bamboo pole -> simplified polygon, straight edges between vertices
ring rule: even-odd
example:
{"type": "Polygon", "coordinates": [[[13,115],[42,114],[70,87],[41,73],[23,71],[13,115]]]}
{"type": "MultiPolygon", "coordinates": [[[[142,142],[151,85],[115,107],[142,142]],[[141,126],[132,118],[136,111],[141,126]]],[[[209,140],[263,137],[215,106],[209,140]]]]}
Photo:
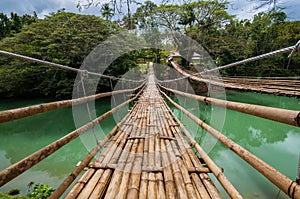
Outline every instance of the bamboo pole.
{"type": "MultiPolygon", "coordinates": [[[[72,198],[77,197],[77,196],[83,187],[86,182],[87,182],[86,177],[83,176],[66,197],[67,198],[72,198]]],[[[100,195],[104,193],[100,191],[105,188],[105,180],[108,179],[111,172],[111,170],[109,169],[105,171],[99,182],[100,185],[97,188],[98,194],[100,195]]],[[[110,137],[112,137],[118,129],[122,124],[128,121],[129,117],[130,114],[127,114],[119,124],[117,124],[113,130],[108,134],[100,144],[103,142],[106,143],[110,137]],[[112,134],[111,136],[109,135],[112,134]]],[[[55,197],[55,192],[57,192],[61,189],[63,189],[61,187],[65,186],[65,184],[69,183],[70,180],[74,178],[75,179],[74,177],[77,177],[76,173],[78,173],[78,171],[76,171],[80,168],[76,168],[70,176],[61,184],[52,195],[53,195],[53,198],[57,198],[61,196],[57,194],[55,197]],[[68,179],[68,178],[69,178],[69,182],[68,179]]],[[[115,139],[116,139],[122,135],[121,133],[117,133],[119,134],[115,135],[115,139]]],[[[100,156],[100,159],[99,158],[96,160],[100,161],[101,158],[104,159],[104,156],[100,156]]],[[[111,140],[110,145],[111,146],[114,142],[115,141],[111,140]]],[[[94,169],[90,169],[86,172],[89,173],[90,170],[94,171],[94,169]]],[[[60,192],[61,195],[65,190],[66,189],[62,190],[60,192]]],[[[81,163],[82,164],[84,161],[81,162],[81,163]]],[[[107,152],[102,152],[105,153],[107,152]]]]}
{"type": "Polygon", "coordinates": [[[111,92],[101,93],[94,95],[80,98],[76,99],[58,101],[54,102],[46,103],[20,108],[10,110],[2,111],[0,113],[0,123],[2,123],[26,117],[45,112],[58,109],[86,103],[90,101],[118,94],[126,93],[135,91],[141,88],[144,84],[141,85],[135,88],[131,89],[120,90],[111,92]]]}
{"type": "MultiPolygon", "coordinates": [[[[124,117],[122,121],[117,124],[110,132],[110,133],[106,135],[104,139],[95,147],[90,151],[87,155],[74,170],[60,185],[52,194],[49,198],[50,199],[59,198],[64,192],[71,184],[77,177],[84,168],[89,164],[92,159],[107,142],[117,131],[118,129],[122,124],[128,118],[129,114],[126,114],[128,115],[124,117]]],[[[74,195],[71,196],[74,197],[74,195]]]]}
{"type": "MultiPolygon", "coordinates": [[[[162,136],[161,135],[162,129],[165,127],[159,122],[161,118],[160,117],[162,111],[161,108],[162,103],[161,100],[163,99],[160,99],[160,102],[154,103],[157,105],[155,106],[154,107],[156,112],[154,122],[155,125],[158,126],[155,131],[156,131],[155,142],[155,167],[157,168],[162,166],[161,153],[161,149],[160,140],[162,136]]],[[[166,197],[165,187],[164,185],[162,172],[159,172],[155,174],[156,182],[157,182],[158,196],[156,196],[160,199],[165,199],[166,197]]]]}
{"type": "Polygon", "coordinates": [[[59,198],[64,192],[71,184],[77,177],[80,173],[90,162],[93,158],[109,139],[117,132],[118,126],[118,125],[114,127],[110,133],[106,135],[104,139],[95,147],[91,150],[88,154],[80,163],[75,169],[61,184],[51,195],[48,199],[52,199],[59,198]]]}
{"type": "MultiPolygon", "coordinates": [[[[150,92],[150,103],[148,108],[150,109],[149,114],[150,119],[149,123],[150,125],[153,124],[153,126],[149,126],[149,143],[148,160],[148,164],[150,168],[155,166],[156,162],[155,161],[155,143],[156,139],[155,131],[154,129],[156,128],[154,124],[153,123],[154,119],[153,118],[155,115],[154,111],[151,100],[152,97],[156,97],[154,93],[151,93],[152,89],[149,88],[150,92]]],[[[158,189],[156,180],[155,175],[152,171],[148,175],[149,180],[148,185],[148,197],[150,197],[150,196],[154,199],[156,199],[158,194],[158,189]]]]}
{"type": "MultiPolygon", "coordinates": [[[[116,168],[114,172],[109,186],[106,192],[105,198],[114,198],[119,194],[120,186],[122,178],[122,173],[124,170],[126,166],[127,159],[130,155],[130,151],[134,142],[135,141],[131,139],[127,141],[128,136],[131,135],[132,131],[133,131],[134,125],[130,125],[125,128],[130,128],[130,130],[124,132],[126,139],[123,139],[120,144],[121,147],[118,148],[117,153],[115,153],[111,160],[112,163],[118,162],[117,168],[116,168]],[[125,148],[122,147],[125,145],[125,148]],[[121,156],[119,157],[120,152],[121,156]]],[[[126,197],[126,193],[122,192],[123,193],[126,197]]]]}
{"type": "MultiPolygon", "coordinates": [[[[254,168],[262,174],[268,179],[275,185],[290,197],[297,199],[300,199],[300,186],[290,179],[254,155],[242,147],[226,137],[221,133],[205,123],[201,120],[176,103],[165,94],[163,94],[174,106],[180,110],[189,117],[200,126],[208,132],[210,133],[222,143],[233,151],[239,156],[247,162],[254,168]]],[[[197,147],[198,143],[194,142],[197,147]]]]}
{"type": "MultiPolygon", "coordinates": [[[[140,140],[141,139],[133,139],[135,140],[131,140],[127,141],[127,144],[131,142],[132,143],[130,151],[124,151],[125,153],[129,153],[128,157],[125,164],[124,168],[125,169],[120,171],[121,179],[121,180],[120,184],[118,188],[119,190],[117,193],[115,198],[125,198],[127,194],[129,184],[130,176],[134,171],[133,172],[132,168],[134,164],[134,161],[138,147],[140,140]]],[[[140,124],[141,126],[141,121],[138,121],[134,118],[132,118],[132,123],[136,124],[134,125],[132,130],[130,133],[130,137],[133,136],[140,136],[139,129],[138,131],[140,124]]]]}
{"type": "MultiPolygon", "coordinates": [[[[192,144],[194,146],[205,162],[207,164],[221,184],[224,188],[227,193],[228,193],[230,197],[235,198],[242,198],[242,197],[234,187],[227,179],[222,172],[222,170],[218,167],[215,164],[200,146],[194,139],[186,130],[185,128],[171,111],[170,112],[174,118],[180,126],[181,128],[184,132],[187,137],[188,137],[192,144]]],[[[165,93],[161,92],[173,105],[177,107],[175,102],[168,97],[165,93]]]]}
{"type": "Polygon", "coordinates": [[[90,198],[90,196],[93,192],[95,190],[95,186],[96,186],[99,180],[103,174],[104,173],[104,169],[98,169],[90,179],[89,178],[88,186],[85,187],[80,193],[77,197],[77,198],[82,199],[90,198]]]}
{"type": "Polygon", "coordinates": [[[133,173],[132,173],[130,177],[128,189],[126,198],[135,199],[139,198],[138,197],[139,190],[140,186],[140,181],[142,169],[142,161],[143,157],[142,155],[144,144],[144,139],[140,140],[140,143],[137,150],[137,155],[135,158],[134,164],[132,170],[133,173]]]}
{"type": "MultiPolygon", "coordinates": [[[[171,164],[172,172],[174,173],[172,173],[174,177],[175,185],[177,189],[177,191],[178,197],[183,198],[188,198],[188,194],[185,185],[181,170],[178,165],[175,153],[173,150],[171,142],[175,142],[173,141],[165,140],[165,145],[167,153],[169,157],[169,164],[171,164]]],[[[167,129],[168,133],[168,136],[172,136],[170,131],[171,130],[167,129]]]]}
{"type": "Polygon", "coordinates": [[[160,86],[161,88],[179,95],[194,99],[202,102],[211,104],[226,108],[244,113],[264,118],[272,120],[291,125],[296,126],[300,126],[300,111],[289,110],[278,108],[269,107],[258,105],[257,105],[235,102],[224,100],[214,98],[206,97],[195,95],[172,89],[164,87],[165,86],[160,86]]]}
{"type": "MultiPolygon", "coordinates": [[[[98,180],[96,185],[94,184],[91,185],[90,183],[86,184],[86,187],[81,191],[84,191],[90,187],[92,187],[95,189],[91,189],[87,192],[90,192],[90,198],[101,198],[105,192],[106,189],[111,178],[112,172],[113,174],[113,169],[107,169],[107,167],[99,180],[98,180]]],[[[109,166],[114,164],[107,163],[109,164],[107,164],[104,162],[109,162],[112,157],[114,153],[108,153],[106,152],[114,151],[117,146],[120,142],[121,140],[126,139],[126,133],[123,132],[124,129],[125,131],[127,127],[124,128],[124,126],[120,125],[120,129],[114,138],[107,147],[101,154],[97,159],[94,165],[95,167],[98,163],[101,164],[105,163],[104,164],[109,166]]],[[[125,120],[123,124],[129,121],[131,117],[128,113],[125,118],[121,121],[125,120]]],[[[70,198],[75,198],[71,196],[70,198]]],[[[132,109],[130,112],[132,113],[132,109]]]]}
{"type": "Polygon", "coordinates": [[[166,109],[165,105],[162,100],[161,105],[161,114],[162,114],[159,118],[160,123],[161,121],[161,125],[165,127],[168,136],[175,135],[174,140],[176,140],[181,150],[178,149],[177,146],[174,141],[170,141],[169,143],[172,147],[173,151],[176,155],[176,162],[181,171],[184,183],[183,184],[185,185],[188,197],[189,198],[198,198],[196,192],[196,190],[192,184],[192,183],[188,170],[187,165],[192,166],[191,164],[189,165],[189,162],[185,162],[185,164],[182,162],[184,161],[177,157],[180,156],[184,157],[186,155],[185,150],[183,146],[183,143],[176,137],[175,126],[173,123],[170,123],[165,119],[170,118],[170,115],[165,111],[166,109]]]}
{"type": "MultiPolygon", "coordinates": [[[[145,108],[146,115],[145,125],[145,136],[144,143],[142,163],[143,166],[147,166],[148,164],[148,160],[149,142],[149,128],[146,124],[148,124],[149,117],[149,113],[148,109],[145,108]]],[[[140,186],[139,193],[139,198],[147,198],[148,182],[148,173],[143,171],[141,174],[140,186]]]]}
{"type": "Polygon", "coordinates": [[[172,171],[169,158],[167,154],[167,148],[166,150],[165,140],[161,140],[161,148],[162,160],[163,172],[165,184],[167,198],[171,198],[173,199],[177,198],[176,195],[177,195],[177,191],[175,187],[175,182],[172,173],[172,171]]]}
{"type": "Polygon", "coordinates": [[[35,165],[53,153],[66,144],[78,137],[85,132],[92,128],[101,121],[103,120],[124,106],[135,100],[141,92],[141,90],[136,97],[133,98],[126,101],[110,110],[94,120],[70,133],[58,140],[30,155],[16,163],[1,171],[0,172],[0,186],[4,185],[5,184],[33,166],[35,165]]]}
{"type": "MultiPolygon", "coordinates": [[[[211,169],[203,167],[196,155],[192,150],[191,148],[184,139],[184,138],[177,127],[171,127],[173,128],[175,133],[174,134],[176,138],[176,139],[181,147],[182,148],[181,153],[184,158],[184,162],[190,167],[195,169],[193,170],[210,170],[211,169]]],[[[196,188],[194,189],[197,191],[196,194],[201,196],[201,198],[215,198],[213,199],[221,198],[221,196],[219,192],[216,188],[211,181],[204,180],[210,178],[205,174],[200,174],[204,182],[204,183],[200,180],[199,175],[195,174],[197,173],[192,173],[191,175],[193,183],[196,188]]]]}
{"type": "MultiPolygon", "coordinates": [[[[94,169],[88,169],[88,171],[84,173],[82,177],[80,179],[74,186],[71,190],[65,197],[65,199],[67,199],[76,198],[79,194],[82,189],[85,185],[90,179],[92,177],[96,170],[94,169]]],[[[50,197],[51,198],[58,198],[60,197],[53,196],[52,197],[53,193],[50,197]]]]}
{"type": "MultiPolygon", "coordinates": [[[[216,199],[218,198],[222,198],[219,192],[211,181],[212,180],[206,180],[210,178],[207,174],[203,174],[203,173],[199,175],[195,173],[192,173],[191,176],[192,176],[193,184],[201,197],[202,198],[212,198],[216,199]]],[[[208,168],[203,166],[190,146],[185,140],[182,134],[178,128],[177,126],[176,128],[176,132],[175,136],[179,142],[183,142],[183,144],[185,148],[185,152],[183,155],[185,161],[189,167],[193,167],[193,163],[194,165],[195,170],[209,170],[210,173],[212,171],[208,168]]]]}

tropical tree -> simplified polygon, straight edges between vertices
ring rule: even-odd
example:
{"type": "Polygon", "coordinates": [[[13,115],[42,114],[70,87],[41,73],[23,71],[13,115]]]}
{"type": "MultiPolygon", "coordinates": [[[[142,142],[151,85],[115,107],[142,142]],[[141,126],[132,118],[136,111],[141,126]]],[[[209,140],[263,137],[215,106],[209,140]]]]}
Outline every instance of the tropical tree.
{"type": "Polygon", "coordinates": [[[157,5],[151,1],[147,1],[139,7],[137,9],[133,16],[134,19],[137,26],[142,29],[148,28],[152,28],[157,27],[158,24],[157,23],[155,17],[154,12],[157,7],[157,5]]]}
{"type": "MultiPolygon", "coordinates": [[[[84,59],[91,51],[95,47],[102,41],[111,35],[117,32],[119,28],[112,23],[94,16],[90,16],[64,12],[60,12],[51,14],[43,19],[22,28],[21,32],[14,34],[14,36],[5,38],[0,42],[0,49],[32,57],[78,68],[80,67],[84,59]]],[[[0,95],[4,97],[23,96],[48,96],[60,98],[69,97],[71,96],[74,80],[76,74],[37,64],[1,57],[0,62],[0,95]]]]}
{"type": "Polygon", "coordinates": [[[3,13],[0,13],[0,39],[12,35],[12,34],[20,32],[20,31],[23,27],[31,24],[32,23],[36,22],[38,18],[36,13],[35,11],[33,16],[32,16],[28,14],[24,14],[23,16],[19,16],[18,14],[11,12],[10,17],[3,13]]]}
{"type": "Polygon", "coordinates": [[[106,20],[110,20],[114,15],[114,10],[110,7],[109,3],[104,3],[101,7],[101,14],[106,20]]]}

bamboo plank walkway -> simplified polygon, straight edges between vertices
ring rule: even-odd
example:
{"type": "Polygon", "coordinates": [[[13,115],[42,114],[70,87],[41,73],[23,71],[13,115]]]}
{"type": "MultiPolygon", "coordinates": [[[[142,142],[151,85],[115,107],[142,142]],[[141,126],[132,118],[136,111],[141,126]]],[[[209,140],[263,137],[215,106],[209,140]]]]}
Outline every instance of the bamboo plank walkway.
{"type": "Polygon", "coordinates": [[[94,163],[90,164],[88,169],[67,195],[66,198],[222,198],[207,173],[211,171],[205,166],[196,155],[180,130],[179,125],[173,117],[167,105],[160,94],[158,89],[154,82],[154,76],[152,75],[143,93],[138,101],[123,120],[116,134],[110,141],[94,163]]]}
{"type": "MultiPolygon", "coordinates": [[[[147,81],[135,88],[99,94],[76,99],[47,103],[4,111],[0,113],[0,123],[9,121],[64,107],[88,102],[94,98],[99,98],[119,93],[137,92],[136,95],[95,119],[10,166],[0,172],[0,186],[4,185],[55,152],[60,148],[95,126],[97,124],[131,102],[138,99],[127,115],[87,154],[71,173],[60,185],[48,199],[58,199],[86,167],[88,169],[67,194],[65,198],[223,198],[207,174],[211,172],[227,193],[230,198],[238,199],[243,198],[236,189],[223,174],[223,170],[216,165],[191,135],[168,106],[164,100],[166,100],[206,131],[263,175],[281,190],[291,198],[300,199],[299,173],[295,182],[227,137],[172,100],[166,93],[166,91],[199,101],[279,122],[295,126],[300,126],[300,115],[299,111],[281,109],[235,102],[194,95],[169,88],[162,85],[155,81],[153,70],[153,64],[149,64],[149,73],[147,81]],[[100,155],[95,156],[100,149],[100,155]],[[96,156],[95,162],[90,162],[96,156]]],[[[190,76],[204,82],[209,80],[200,77],[190,76]]],[[[218,87],[224,83],[214,81],[218,87]]]]}

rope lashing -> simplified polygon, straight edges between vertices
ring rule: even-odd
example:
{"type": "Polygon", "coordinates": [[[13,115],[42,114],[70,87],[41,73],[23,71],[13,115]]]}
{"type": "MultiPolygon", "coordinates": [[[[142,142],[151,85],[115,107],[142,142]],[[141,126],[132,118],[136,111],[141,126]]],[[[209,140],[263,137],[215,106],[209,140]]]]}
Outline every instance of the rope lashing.
{"type": "Polygon", "coordinates": [[[299,48],[300,44],[300,40],[299,40],[294,47],[294,48],[290,54],[288,56],[289,59],[288,62],[286,69],[289,69],[290,64],[292,59],[292,57],[295,53],[297,49],[300,54],[300,46],[299,48]]]}

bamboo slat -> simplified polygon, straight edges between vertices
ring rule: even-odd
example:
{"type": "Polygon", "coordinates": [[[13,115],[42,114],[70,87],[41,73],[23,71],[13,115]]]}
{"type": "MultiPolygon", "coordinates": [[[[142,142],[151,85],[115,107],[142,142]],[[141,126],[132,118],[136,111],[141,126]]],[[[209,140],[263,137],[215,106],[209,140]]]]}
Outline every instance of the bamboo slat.
{"type": "MultiPolygon", "coordinates": [[[[239,156],[247,162],[258,171],[262,174],[268,179],[275,185],[285,193],[291,197],[296,198],[300,198],[300,186],[290,179],[269,165],[248,151],[228,138],[224,135],[210,126],[205,123],[201,120],[176,103],[165,94],[163,93],[166,98],[177,108],[192,119],[195,122],[205,130],[210,133],[222,143],[233,151],[239,156]]],[[[201,147],[195,143],[197,142],[192,142],[196,145],[194,146],[201,147]]],[[[206,158],[203,155],[202,158],[206,158]]]]}
{"type": "Polygon", "coordinates": [[[138,97],[141,92],[141,90],[137,95],[137,96],[126,101],[115,107],[109,111],[85,125],[68,134],[62,138],[54,142],[34,153],[16,163],[1,171],[0,172],[0,186],[2,186],[22,173],[38,163],[56,151],[63,146],[68,143],[95,126],[98,123],[114,113],[121,108],[133,101],[138,97]]]}
{"type": "MultiPolygon", "coordinates": [[[[110,141],[89,169],[96,170],[84,185],[75,185],[76,190],[70,192],[78,193],[85,197],[92,198],[157,198],[161,199],[170,198],[221,198],[213,194],[214,190],[208,190],[211,188],[216,189],[206,173],[211,171],[211,169],[203,166],[187,142],[185,137],[180,130],[180,125],[174,120],[154,81],[153,75],[150,71],[149,79],[141,96],[129,113],[127,118],[119,127],[118,131],[110,141]],[[210,180],[210,186],[205,180],[200,176],[204,176],[210,180]],[[105,171],[109,171],[107,176],[105,176],[105,171]],[[101,175],[96,172],[104,171],[101,175]]],[[[78,180],[82,182],[85,178],[78,180]]]]}

